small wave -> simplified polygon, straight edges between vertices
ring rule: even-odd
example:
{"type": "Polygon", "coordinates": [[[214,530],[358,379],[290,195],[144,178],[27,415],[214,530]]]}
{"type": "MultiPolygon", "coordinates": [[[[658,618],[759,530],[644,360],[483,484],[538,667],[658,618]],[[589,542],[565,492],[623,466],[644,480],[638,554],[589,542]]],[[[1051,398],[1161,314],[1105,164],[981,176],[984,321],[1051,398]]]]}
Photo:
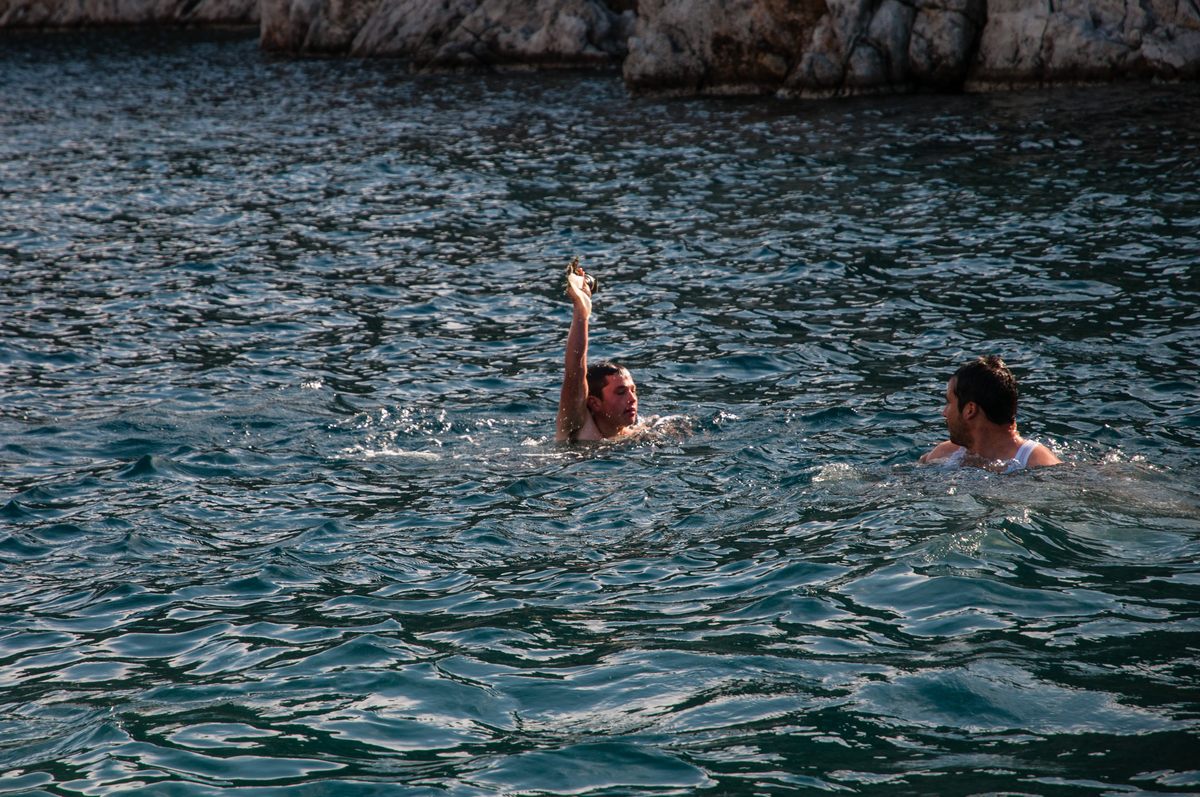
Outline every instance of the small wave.
{"type": "Polygon", "coordinates": [[[813,478],[813,483],[822,482],[827,482],[848,481],[858,478],[860,475],[859,471],[849,464],[843,463],[831,463],[820,467],[817,473],[813,478]]]}
{"type": "Polygon", "coordinates": [[[373,459],[389,457],[419,460],[434,461],[442,459],[442,455],[434,452],[403,449],[386,445],[380,448],[373,448],[362,446],[353,446],[343,450],[341,454],[352,458],[373,459]]]}
{"type": "Polygon", "coordinates": [[[647,432],[657,435],[669,436],[681,439],[689,435],[693,432],[695,424],[694,419],[684,414],[676,414],[663,416],[651,416],[646,422],[647,432]]]}

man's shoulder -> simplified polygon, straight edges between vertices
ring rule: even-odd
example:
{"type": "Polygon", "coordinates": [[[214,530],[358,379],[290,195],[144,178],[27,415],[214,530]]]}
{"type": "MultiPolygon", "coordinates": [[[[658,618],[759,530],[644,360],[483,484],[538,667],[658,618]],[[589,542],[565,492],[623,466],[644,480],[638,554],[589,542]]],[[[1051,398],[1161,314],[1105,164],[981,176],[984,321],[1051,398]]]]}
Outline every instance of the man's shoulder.
{"type": "Polygon", "coordinates": [[[1061,459],[1056,455],[1045,445],[1039,442],[1034,447],[1029,456],[1027,463],[1027,467],[1041,467],[1062,464],[1061,459]]]}
{"type": "Polygon", "coordinates": [[[589,411],[586,420],[583,425],[572,434],[564,440],[566,442],[593,442],[602,440],[603,438],[589,411]]]}
{"type": "MultiPolygon", "coordinates": [[[[589,413],[588,419],[582,427],[568,438],[564,438],[566,442],[594,442],[636,437],[644,433],[648,428],[647,424],[640,422],[636,425],[622,428],[613,436],[605,437],[589,413]]],[[[560,442],[565,441],[560,438],[560,442]]]]}
{"type": "Polygon", "coordinates": [[[947,459],[959,451],[962,447],[949,440],[946,440],[936,446],[930,451],[920,457],[919,463],[929,463],[947,459]]]}

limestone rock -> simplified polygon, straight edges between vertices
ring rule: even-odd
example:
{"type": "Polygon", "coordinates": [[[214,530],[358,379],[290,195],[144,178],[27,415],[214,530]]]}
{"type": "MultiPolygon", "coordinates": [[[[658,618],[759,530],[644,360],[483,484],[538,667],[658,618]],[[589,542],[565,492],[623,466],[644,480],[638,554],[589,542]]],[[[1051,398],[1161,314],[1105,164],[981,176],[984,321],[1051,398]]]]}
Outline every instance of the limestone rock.
{"type": "Polygon", "coordinates": [[[252,25],[258,22],[258,0],[0,0],[0,29],[146,25],[252,25]]]}
{"type": "Polygon", "coordinates": [[[636,91],[675,93],[777,93],[783,96],[814,96],[928,89],[949,90],[1137,78],[1190,79],[1200,78],[1200,0],[973,0],[653,0],[639,0],[637,24],[624,69],[627,84],[636,91]]]}
{"type": "Polygon", "coordinates": [[[989,16],[967,83],[969,88],[1090,81],[1105,81],[1128,77],[1178,79],[1200,77],[1200,11],[1194,2],[1165,2],[1161,0],[1067,0],[1048,5],[1030,0],[989,0],[989,16]]]}
{"type": "Polygon", "coordinates": [[[355,36],[359,34],[363,25],[375,10],[379,0],[260,0],[261,17],[260,32],[260,44],[264,49],[295,54],[330,55],[343,55],[347,53],[355,36]]]}
{"type": "Polygon", "coordinates": [[[343,53],[358,56],[386,56],[407,59],[420,68],[442,68],[527,65],[571,66],[620,64],[633,23],[633,12],[616,13],[600,0],[263,0],[262,41],[264,48],[295,53],[343,53]]]}
{"type": "Polygon", "coordinates": [[[761,93],[779,88],[804,51],[804,44],[826,3],[822,0],[639,0],[637,25],[629,42],[629,52],[624,65],[625,82],[633,89],[689,93],[761,93]]]}
{"type": "Polygon", "coordinates": [[[913,27],[908,49],[911,80],[920,87],[959,88],[966,76],[986,19],[986,0],[930,0],[921,3],[913,27]]]}
{"type": "Polygon", "coordinates": [[[263,49],[298,55],[312,54],[397,57],[425,69],[623,64],[625,83],[636,92],[822,96],[890,91],[983,89],[1127,79],[1200,80],[1200,0],[525,0],[0,0],[0,29],[102,25],[259,24],[263,49]]]}
{"type": "Polygon", "coordinates": [[[828,12],[819,22],[797,69],[790,75],[782,93],[789,95],[819,95],[909,90],[920,87],[951,87],[962,83],[984,19],[984,0],[881,0],[828,0],[828,12]]]}

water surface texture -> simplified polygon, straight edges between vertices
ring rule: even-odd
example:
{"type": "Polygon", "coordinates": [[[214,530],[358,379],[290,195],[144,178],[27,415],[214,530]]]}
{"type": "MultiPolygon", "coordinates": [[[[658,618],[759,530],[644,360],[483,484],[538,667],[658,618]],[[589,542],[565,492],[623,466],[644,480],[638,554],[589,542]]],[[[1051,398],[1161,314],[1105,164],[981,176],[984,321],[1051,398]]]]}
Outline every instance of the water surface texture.
{"type": "Polygon", "coordinates": [[[808,101],[631,99],[615,74],[410,76],[395,62],[270,60],[245,36],[86,34],[3,38],[0,62],[0,792],[26,794],[300,795],[1015,794],[1196,793],[1200,780],[1200,87],[1146,85],[1002,95],[808,101]],[[573,253],[600,276],[591,352],[627,362],[659,432],[632,444],[560,447],[551,438],[568,321],[560,271],[573,253]],[[1006,356],[1022,382],[1021,430],[1055,447],[1064,467],[1008,476],[916,466],[916,457],[943,438],[942,390],[956,364],[989,351],[1006,356]]]}

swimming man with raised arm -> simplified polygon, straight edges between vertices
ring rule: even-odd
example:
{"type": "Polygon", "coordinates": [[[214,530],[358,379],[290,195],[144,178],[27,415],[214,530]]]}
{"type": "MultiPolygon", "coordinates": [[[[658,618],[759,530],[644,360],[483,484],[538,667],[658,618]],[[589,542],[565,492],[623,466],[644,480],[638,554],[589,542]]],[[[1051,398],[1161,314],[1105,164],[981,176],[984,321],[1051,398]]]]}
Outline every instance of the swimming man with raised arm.
{"type": "Polygon", "coordinates": [[[1016,428],[1017,381],[1000,357],[993,355],[978,358],[961,366],[949,381],[946,391],[946,403],[942,413],[948,427],[950,439],[941,443],[919,459],[920,463],[938,463],[983,467],[1008,473],[1022,469],[1060,464],[1061,460],[1044,445],[1021,437],[1016,428]]]}
{"type": "Polygon", "coordinates": [[[592,291],[585,271],[573,263],[567,274],[567,293],[573,304],[573,315],[566,348],[564,380],[561,391],[556,436],[557,441],[595,441],[625,436],[636,429],[638,421],[638,405],[636,385],[628,370],[621,366],[607,361],[588,366],[588,326],[592,308],[592,291]]]}

